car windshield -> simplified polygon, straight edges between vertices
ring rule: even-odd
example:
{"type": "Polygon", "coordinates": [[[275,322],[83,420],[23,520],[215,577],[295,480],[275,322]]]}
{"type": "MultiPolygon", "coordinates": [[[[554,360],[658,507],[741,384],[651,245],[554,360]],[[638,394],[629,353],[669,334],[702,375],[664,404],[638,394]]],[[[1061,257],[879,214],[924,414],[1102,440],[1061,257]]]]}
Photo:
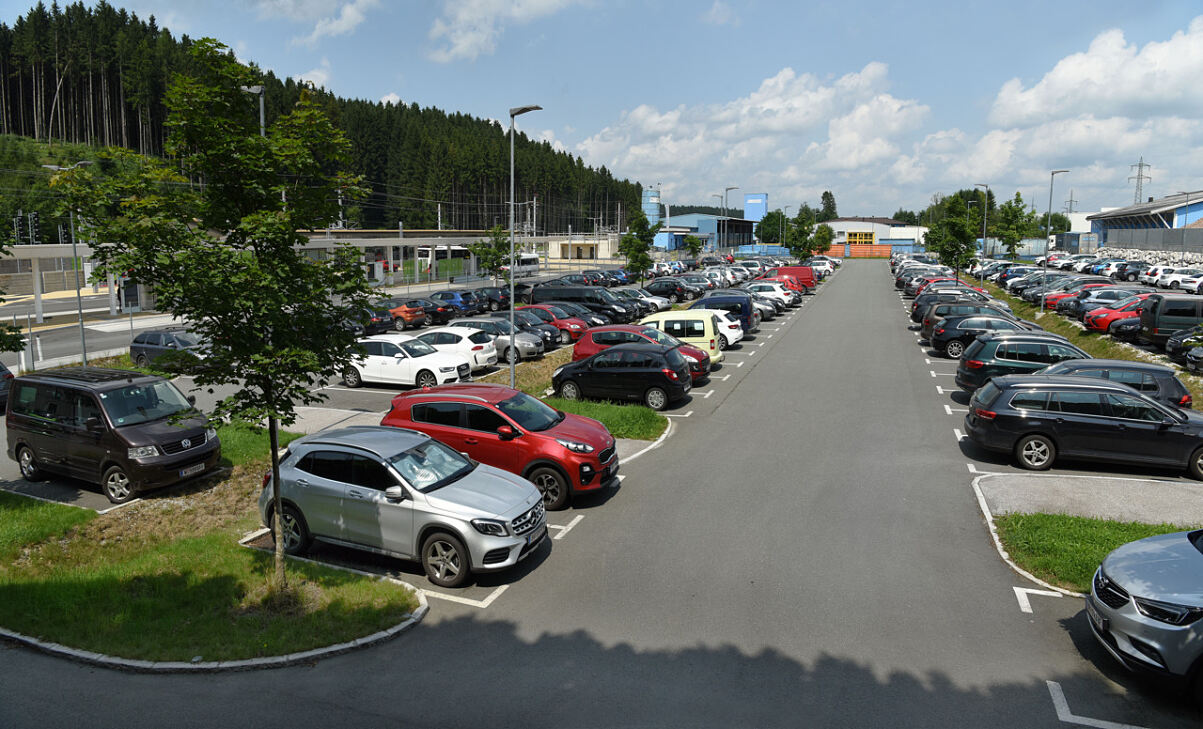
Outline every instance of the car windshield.
{"type": "Polygon", "coordinates": [[[514,315],[516,323],[528,326],[536,326],[543,323],[541,319],[528,312],[522,311],[515,311],[514,315]]]}
{"type": "Polygon", "coordinates": [[[190,333],[177,333],[175,336],[175,340],[179,347],[184,348],[192,348],[200,345],[200,340],[194,335],[190,333]]]}
{"type": "Polygon", "coordinates": [[[684,344],[676,338],[651,327],[647,327],[642,332],[643,335],[659,344],[675,347],[684,344]]]}
{"type": "Polygon", "coordinates": [[[538,399],[524,393],[519,392],[513,397],[503,401],[498,404],[499,409],[523,428],[530,431],[543,431],[557,424],[564,418],[563,414],[550,407],[538,399]]]}
{"type": "Polygon", "coordinates": [[[448,485],[462,478],[474,470],[475,464],[449,447],[435,440],[428,440],[422,444],[392,457],[389,462],[413,488],[423,493],[428,493],[448,485]]]}
{"type": "Polygon", "coordinates": [[[618,299],[609,290],[603,289],[599,289],[597,292],[602,301],[609,303],[617,303],[618,299]]]}
{"type": "Polygon", "coordinates": [[[397,344],[401,349],[411,357],[417,358],[438,352],[434,347],[421,340],[413,340],[397,344]]]}
{"type": "Polygon", "coordinates": [[[118,427],[139,424],[164,419],[194,409],[181,392],[172,383],[163,380],[131,386],[99,393],[102,406],[113,424],[118,427]]]}
{"type": "MultiPolygon", "coordinates": [[[[494,320],[489,322],[501,333],[507,335],[511,333],[511,328],[508,320],[494,320]]],[[[515,322],[519,321],[518,317],[515,314],[515,322]]]]}
{"type": "Polygon", "coordinates": [[[546,309],[554,317],[557,319],[563,319],[570,318],[570,315],[563,309],[557,306],[550,306],[546,309]]]}

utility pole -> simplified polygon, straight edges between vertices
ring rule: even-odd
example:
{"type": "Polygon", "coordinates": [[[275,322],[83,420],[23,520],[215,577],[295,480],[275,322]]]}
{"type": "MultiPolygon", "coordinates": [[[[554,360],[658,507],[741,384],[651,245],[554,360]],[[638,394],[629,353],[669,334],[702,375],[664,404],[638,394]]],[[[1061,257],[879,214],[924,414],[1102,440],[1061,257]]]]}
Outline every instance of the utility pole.
{"type": "Polygon", "coordinates": [[[1067,214],[1072,214],[1074,211],[1074,203],[1080,202],[1074,198],[1074,193],[1072,189],[1071,189],[1069,198],[1066,202],[1066,206],[1065,210],[1067,214]]]}
{"type": "Polygon", "coordinates": [[[1134,204],[1140,204],[1143,200],[1143,183],[1146,179],[1151,182],[1152,178],[1144,174],[1144,170],[1151,167],[1151,165],[1143,162],[1143,156],[1141,156],[1137,164],[1129,166],[1137,170],[1137,174],[1128,178],[1129,182],[1135,180],[1136,184],[1134,196],[1134,204]]]}

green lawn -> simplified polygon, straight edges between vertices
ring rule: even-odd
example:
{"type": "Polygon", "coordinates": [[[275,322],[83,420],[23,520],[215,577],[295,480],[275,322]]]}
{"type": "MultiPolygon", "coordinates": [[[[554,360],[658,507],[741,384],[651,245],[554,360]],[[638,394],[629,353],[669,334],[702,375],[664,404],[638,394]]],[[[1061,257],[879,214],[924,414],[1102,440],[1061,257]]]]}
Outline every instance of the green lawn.
{"type": "Polygon", "coordinates": [[[1039,513],[1035,514],[1014,514],[995,517],[998,533],[1004,547],[1018,565],[1032,574],[1053,584],[1080,592],[1089,592],[1092,576],[1104,557],[1115,548],[1132,541],[1159,534],[1182,531],[1182,527],[1167,524],[1153,525],[1135,522],[1119,522],[1064,515],[1039,513]]]}
{"type": "Polygon", "coordinates": [[[62,535],[75,526],[89,521],[98,515],[90,510],[45,502],[18,495],[0,491],[0,563],[12,562],[24,546],[62,535]]]}
{"type": "Polygon", "coordinates": [[[552,407],[566,412],[595,419],[605,424],[615,438],[651,440],[657,439],[667,426],[667,419],[655,411],[642,405],[626,404],[598,401],[578,400],[574,401],[556,397],[547,397],[544,401],[552,407]]]}

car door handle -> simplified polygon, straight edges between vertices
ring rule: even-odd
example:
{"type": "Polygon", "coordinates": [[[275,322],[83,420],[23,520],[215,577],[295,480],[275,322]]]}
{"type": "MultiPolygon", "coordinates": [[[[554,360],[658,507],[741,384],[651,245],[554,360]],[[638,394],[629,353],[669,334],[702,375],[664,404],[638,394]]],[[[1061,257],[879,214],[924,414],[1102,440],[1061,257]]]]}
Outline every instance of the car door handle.
{"type": "Polygon", "coordinates": [[[294,482],[299,486],[303,486],[301,487],[307,486],[309,485],[307,480],[303,479],[298,479],[294,482]]]}
{"type": "Polygon", "coordinates": [[[1062,424],[1065,422],[1064,418],[1059,417],[1054,419],[1054,422],[1058,424],[1062,424]]]}
{"type": "Polygon", "coordinates": [[[355,498],[360,499],[364,498],[364,492],[359,491],[354,489],[348,489],[348,496],[355,498]]]}
{"type": "Polygon", "coordinates": [[[475,445],[479,443],[479,440],[476,438],[465,438],[464,442],[467,444],[471,445],[475,445]]]}

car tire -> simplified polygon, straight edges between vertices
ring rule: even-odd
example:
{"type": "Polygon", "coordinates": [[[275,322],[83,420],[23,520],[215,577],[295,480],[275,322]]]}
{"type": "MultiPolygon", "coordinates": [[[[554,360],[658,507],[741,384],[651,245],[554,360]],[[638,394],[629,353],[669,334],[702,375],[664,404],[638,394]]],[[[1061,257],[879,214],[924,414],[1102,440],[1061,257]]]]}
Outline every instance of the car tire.
{"type": "Polygon", "coordinates": [[[691,292],[687,292],[685,295],[685,299],[688,301],[692,301],[695,300],[696,296],[691,292]]]}
{"type": "Polygon", "coordinates": [[[149,361],[147,357],[144,353],[140,353],[135,357],[134,362],[135,366],[141,368],[145,368],[149,365],[149,361]]]}
{"type": "MultiPolygon", "coordinates": [[[[290,505],[284,505],[282,511],[282,519],[281,528],[284,540],[283,551],[287,554],[297,556],[304,555],[308,550],[312,542],[312,538],[303,517],[297,509],[290,505]]],[[[273,526],[272,534],[275,539],[275,531],[273,526]]]]}
{"type": "Polygon", "coordinates": [[[571,343],[571,337],[570,333],[566,330],[561,330],[559,336],[559,340],[561,345],[566,345],[571,343]]]}
{"type": "Polygon", "coordinates": [[[363,383],[362,378],[358,370],[354,366],[350,366],[343,372],[343,382],[350,388],[359,388],[363,383]]]}
{"type": "Polygon", "coordinates": [[[499,310],[500,306],[498,302],[494,301],[490,301],[488,306],[490,311],[495,311],[499,310]]]}
{"type": "Polygon", "coordinates": [[[467,582],[471,574],[470,558],[467,549],[457,537],[445,532],[437,532],[428,536],[423,543],[421,553],[422,565],[428,580],[439,587],[450,588],[459,587],[467,582]]]}
{"type": "MultiPolygon", "coordinates": [[[[501,359],[507,365],[511,364],[511,357],[513,357],[513,349],[507,346],[503,351],[501,359]]],[[[513,363],[516,363],[520,361],[520,357],[513,360],[513,363]]]]}
{"type": "Polygon", "coordinates": [[[1026,470],[1041,471],[1048,470],[1052,465],[1056,456],[1056,447],[1050,439],[1043,435],[1033,434],[1020,439],[1015,447],[1015,456],[1020,466],[1026,470]]]}
{"type": "Polygon", "coordinates": [[[653,410],[658,411],[663,411],[668,407],[669,399],[667,394],[662,388],[656,387],[652,387],[645,392],[644,399],[644,403],[653,410]]]}
{"type": "Polygon", "coordinates": [[[1188,464],[1188,471],[1191,477],[1199,480],[1203,480],[1203,447],[1200,447],[1191,454],[1188,464]]]}
{"type": "Polygon", "coordinates": [[[729,343],[725,335],[720,334],[718,338],[718,347],[720,351],[724,351],[729,347],[729,343]]]}
{"type": "Polygon", "coordinates": [[[135,497],[135,491],[130,485],[128,475],[121,466],[113,465],[105,471],[102,478],[102,488],[105,495],[112,504],[123,504],[135,497]]]}
{"type": "Polygon", "coordinates": [[[548,466],[542,466],[533,470],[526,478],[536,486],[542,495],[545,508],[550,511],[556,511],[566,508],[569,498],[569,484],[562,474],[555,468],[548,466]]]}
{"type": "Polygon", "coordinates": [[[948,342],[945,349],[945,355],[950,358],[959,360],[964,351],[965,347],[964,343],[958,340],[953,340],[948,342]]]}
{"type": "Polygon", "coordinates": [[[1175,290],[1180,288],[1180,283],[1181,282],[1175,281],[1170,284],[1170,288],[1175,290]]]}
{"type": "Polygon", "coordinates": [[[408,328],[407,323],[404,319],[398,318],[394,320],[394,327],[395,331],[402,332],[408,328]]]}
{"type": "Polygon", "coordinates": [[[670,304],[673,305],[677,304],[679,301],[679,297],[674,293],[667,297],[670,304]]]}
{"type": "Polygon", "coordinates": [[[416,386],[420,388],[433,387],[437,385],[437,379],[433,373],[428,370],[422,370],[417,375],[415,379],[416,386]]]}
{"type": "Polygon", "coordinates": [[[1130,274],[1126,277],[1129,282],[1135,282],[1137,279],[1137,275],[1135,274],[1130,274]]]}
{"type": "Polygon", "coordinates": [[[22,476],[25,480],[33,482],[41,481],[46,478],[45,474],[38,464],[36,457],[31,449],[27,446],[21,446],[17,452],[17,459],[22,476]]]}
{"type": "Polygon", "coordinates": [[[561,384],[559,393],[560,397],[569,400],[577,400],[581,399],[581,394],[579,386],[574,382],[568,381],[561,384]]]}

